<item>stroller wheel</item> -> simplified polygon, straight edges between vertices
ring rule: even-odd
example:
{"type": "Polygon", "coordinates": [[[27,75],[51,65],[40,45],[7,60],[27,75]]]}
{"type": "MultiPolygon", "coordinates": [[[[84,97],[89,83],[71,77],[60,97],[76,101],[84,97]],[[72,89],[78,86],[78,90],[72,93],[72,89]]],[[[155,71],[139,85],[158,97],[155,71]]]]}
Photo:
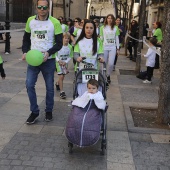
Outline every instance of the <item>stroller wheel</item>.
{"type": "Polygon", "coordinates": [[[101,150],[100,154],[103,155],[105,155],[106,145],[105,141],[104,143],[102,142],[101,146],[101,150]]]}
{"type": "Polygon", "coordinates": [[[105,148],[102,148],[101,152],[100,153],[101,155],[105,155],[105,148]]]}
{"type": "Polygon", "coordinates": [[[69,150],[70,155],[73,151],[72,152],[73,144],[69,142],[68,144],[69,150]]]}

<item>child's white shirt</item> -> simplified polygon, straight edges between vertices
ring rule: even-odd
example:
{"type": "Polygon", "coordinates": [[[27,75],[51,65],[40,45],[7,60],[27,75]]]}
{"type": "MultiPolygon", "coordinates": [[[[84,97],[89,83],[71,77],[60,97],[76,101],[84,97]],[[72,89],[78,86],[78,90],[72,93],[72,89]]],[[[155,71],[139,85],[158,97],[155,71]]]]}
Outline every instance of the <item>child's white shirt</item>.
{"type": "Polygon", "coordinates": [[[87,91],[83,94],[83,95],[79,97],[74,100],[73,99],[72,105],[77,106],[83,108],[87,105],[91,98],[92,99],[93,99],[95,103],[96,106],[100,109],[105,110],[106,105],[106,101],[105,101],[103,96],[101,92],[100,91],[96,92],[98,93],[92,94],[87,91]]]}
{"type": "Polygon", "coordinates": [[[156,51],[156,47],[152,46],[152,48],[149,48],[147,52],[144,56],[145,58],[146,56],[146,66],[153,67],[155,66],[155,62],[156,52],[154,52],[156,51]],[[155,49],[155,51],[154,50],[152,49],[155,49]]]}

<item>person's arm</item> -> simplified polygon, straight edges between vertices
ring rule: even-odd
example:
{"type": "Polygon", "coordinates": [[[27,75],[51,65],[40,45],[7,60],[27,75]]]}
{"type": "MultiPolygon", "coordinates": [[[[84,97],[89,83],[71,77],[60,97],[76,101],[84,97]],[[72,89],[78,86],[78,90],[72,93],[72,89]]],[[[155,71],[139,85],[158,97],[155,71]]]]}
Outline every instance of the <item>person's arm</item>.
{"type": "Polygon", "coordinates": [[[148,58],[151,54],[152,53],[152,49],[149,48],[147,52],[144,56],[144,57],[148,58]]]}
{"type": "Polygon", "coordinates": [[[27,53],[30,49],[31,45],[31,41],[30,36],[31,38],[31,33],[29,33],[25,31],[23,38],[22,51],[23,53],[27,53]]]}
{"type": "Polygon", "coordinates": [[[104,40],[103,30],[104,26],[101,26],[100,29],[100,38],[103,42],[104,40]]]}
{"type": "Polygon", "coordinates": [[[104,57],[103,59],[104,53],[103,44],[101,40],[98,38],[99,47],[97,53],[97,58],[98,58],[100,62],[104,62],[104,57]]]}
{"type": "Polygon", "coordinates": [[[63,33],[61,33],[56,35],[55,36],[55,44],[52,48],[47,51],[49,54],[49,56],[55,53],[61,49],[63,44],[63,33]]]}
{"type": "Polygon", "coordinates": [[[119,50],[119,46],[120,46],[119,42],[119,38],[120,32],[118,27],[116,25],[116,38],[115,36],[116,40],[116,46],[118,52],[119,50]]]}
{"type": "Polygon", "coordinates": [[[70,50],[70,55],[65,62],[68,63],[71,59],[72,57],[73,59],[73,49],[71,45],[70,44],[68,45],[70,50]]]}

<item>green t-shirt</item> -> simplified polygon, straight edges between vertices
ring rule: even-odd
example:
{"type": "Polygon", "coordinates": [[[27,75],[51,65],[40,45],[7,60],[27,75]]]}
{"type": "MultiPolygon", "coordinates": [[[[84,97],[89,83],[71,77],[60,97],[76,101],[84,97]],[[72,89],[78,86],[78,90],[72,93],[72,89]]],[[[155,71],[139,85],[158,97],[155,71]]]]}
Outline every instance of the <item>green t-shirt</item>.
{"type": "Polygon", "coordinates": [[[157,28],[155,31],[153,36],[156,36],[157,41],[160,42],[163,40],[162,31],[160,28],[157,28]]]}

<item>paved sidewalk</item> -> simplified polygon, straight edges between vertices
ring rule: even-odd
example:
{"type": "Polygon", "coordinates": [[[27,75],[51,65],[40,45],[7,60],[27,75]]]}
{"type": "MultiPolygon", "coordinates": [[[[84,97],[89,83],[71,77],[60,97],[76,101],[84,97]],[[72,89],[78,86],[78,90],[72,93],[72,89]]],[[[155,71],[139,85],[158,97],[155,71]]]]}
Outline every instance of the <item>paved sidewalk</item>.
{"type": "MultiPolygon", "coordinates": [[[[5,61],[4,66],[7,76],[6,80],[0,80],[0,166],[0,170],[21,170],[36,170],[40,169],[53,170],[110,170],[166,170],[170,169],[169,160],[170,162],[170,150],[169,143],[170,136],[168,132],[158,130],[150,132],[146,129],[138,129],[133,126],[132,120],[128,115],[129,106],[144,106],[157,107],[158,97],[159,71],[155,69],[153,83],[154,84],[150,85],[143,84],[141,80],[137,79],[134,75],[121,75],[119,70],[134,70],[135,63],[126,58],[123,54],[123,48],[117,64],[116,69],[111,76],[111,84],[107,94],[107,100],[109,107],[107,114],[107,152],[105,156],[100,156],[100,141],[95,146],[83,149],[74,147],[74,153],[70,155],[68,152],[67,141],[64,135],[64,131],[68,115],[71,108],[70,103],[72,99],[72,86],[74,74],[72,62],[69,64],[70,72],[66,77],[64,87],[67,96],[67,100],[60,99],[57,91],[55,95],[54,120],[48,123],[44,122],[45,88],[42,75],[40,75],[36,86],[41,113],[36,125],[27,126],[25,122],[30,113],[28,99],[25,87],[26,63],[20,60],[22,53],[20,47],[21,48],[23,32],[11,33],[11,54],[7,55],[3,53],[5,48],[4,43],[0,43],[0,53],[5,61]]],[[[145,62],[142,58],[142,68],[145,69],[145,62]]],[[[144,48],[143,53],[148,49],[144,48]]],[[[57,81],[57,73],[55,78],[57,81]]]]}

